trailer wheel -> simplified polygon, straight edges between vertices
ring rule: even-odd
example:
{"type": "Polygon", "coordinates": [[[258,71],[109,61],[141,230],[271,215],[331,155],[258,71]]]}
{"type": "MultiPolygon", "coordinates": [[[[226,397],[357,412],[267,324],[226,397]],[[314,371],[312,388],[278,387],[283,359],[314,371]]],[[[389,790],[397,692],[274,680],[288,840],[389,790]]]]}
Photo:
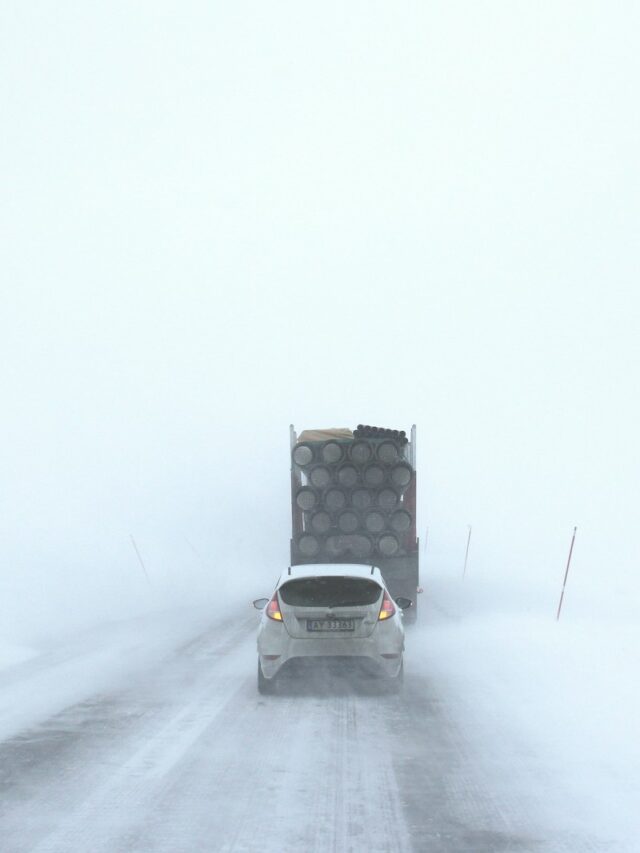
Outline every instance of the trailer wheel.
{"type": "Polygon", "coordinates": [[[418,614],[417,600],[414,598],[412,605],[409,609],[404,612],[403,617],[405,625],[411,625],[415,624],[417,620],[418,614]]]}

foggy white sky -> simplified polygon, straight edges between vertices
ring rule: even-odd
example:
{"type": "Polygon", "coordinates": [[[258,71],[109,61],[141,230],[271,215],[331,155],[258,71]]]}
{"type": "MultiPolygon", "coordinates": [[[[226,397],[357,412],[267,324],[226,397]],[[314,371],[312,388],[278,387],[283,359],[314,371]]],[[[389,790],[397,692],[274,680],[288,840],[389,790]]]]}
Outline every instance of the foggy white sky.
{"type": "Polygon", "coordinates": [[[638,6],[633,3],[139,3],[4,3],[0,11],[1,161],[0,349],[2,409],[0,540],[0,611],[7,631],[28,631],[82,613],[104,614],[149,597],[128,537],[136,535],[155,586],[177,598],[216,590],[222,572],[257,572],[248,595],[261,594],[289,557],[288,423],[304,428],[375,423],[404,429],[418,423],[421,530],[429,523],[433,560],[458,572],[467,524],[474,524],[474,570],[521,585],[539,585],[555,599],[573,524],[579,525],[572,601],[611,613],[638,602],[638,339],[639,111],[638,6]]]}

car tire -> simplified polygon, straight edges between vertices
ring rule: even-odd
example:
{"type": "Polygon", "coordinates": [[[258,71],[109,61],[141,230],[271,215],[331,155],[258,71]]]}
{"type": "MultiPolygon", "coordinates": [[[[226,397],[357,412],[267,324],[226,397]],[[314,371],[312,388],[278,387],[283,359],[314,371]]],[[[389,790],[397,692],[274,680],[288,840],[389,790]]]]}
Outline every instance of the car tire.
{"type": "Polygon", "coordinates": [[[262,695],[272,695],[275,691],[276,685],[276,681],[275,677],[268,679],[263,674],[260,662],[258,659],[258,671],[257,682],[258,692],[262,695]]]}
{"type": "Polygon", "coordinates": [[[404,681],[404,665],[402,660],[397,676],[386,678],[386,685],[388,693],[396,694],[401,692],[404,681]]]}

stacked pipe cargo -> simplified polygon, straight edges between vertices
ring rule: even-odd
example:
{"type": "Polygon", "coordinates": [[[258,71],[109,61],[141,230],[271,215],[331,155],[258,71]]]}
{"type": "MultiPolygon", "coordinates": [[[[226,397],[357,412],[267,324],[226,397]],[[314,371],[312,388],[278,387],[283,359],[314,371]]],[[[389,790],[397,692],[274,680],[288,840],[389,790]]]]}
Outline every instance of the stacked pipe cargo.
{"type": "Polygon", "coordinates": [[[411,454],[407,453],[409,443],[405,431],[360,424],[353,432],[347,429],[304,431],[298,438],[291,427],[293,539],[292,544],[292,561],[307,561],[366,560],[399,556],[415,550],[415,473],[411,454]]]}
{"type": "Polygon", "coordinates": [[[359,424],[353,434],[354,438],[390,438],[399,442],[403,445],[408,444],[408,439],[404,430],[398,430],[359,424]]]}

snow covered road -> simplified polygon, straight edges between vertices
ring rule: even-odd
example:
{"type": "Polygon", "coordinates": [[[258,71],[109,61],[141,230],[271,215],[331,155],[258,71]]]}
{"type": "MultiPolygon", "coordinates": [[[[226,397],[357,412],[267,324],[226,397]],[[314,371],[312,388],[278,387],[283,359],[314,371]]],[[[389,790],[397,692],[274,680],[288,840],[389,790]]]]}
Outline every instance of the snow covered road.
{"type": "MultiPolygon", "coordinates": [[[[503,767],[490,766],[474,737],[485,736],[481,729],[457,724],[454,697],[447,695],[441,680],[431,678],[412,652],[412,628],[408,631],[405,690],[401,696],[383,695],[371,679],[350,677],[341,671],[322,670],[314,680],[286,681],[278,695],[261,698],[255,688],[255,614],[211,625],[134,674],[127,684],[114,684],[8,737],[0,746],[0,848],[3,853],[72,853],[239,851],[431,851],[435,853],[476,853],[528,851],[574,853],[624,849],[555,827],[549,801],[558,797],[553,782],[530,754],[514,754],[503,767]],[[495,785],[496,771],[503,776],[503,784],[495,785]]],[[[34,678],[41,678],[41,667],[25,662],[5,672],[14,688],[22,672],[22,696],[34,678]]]]}

